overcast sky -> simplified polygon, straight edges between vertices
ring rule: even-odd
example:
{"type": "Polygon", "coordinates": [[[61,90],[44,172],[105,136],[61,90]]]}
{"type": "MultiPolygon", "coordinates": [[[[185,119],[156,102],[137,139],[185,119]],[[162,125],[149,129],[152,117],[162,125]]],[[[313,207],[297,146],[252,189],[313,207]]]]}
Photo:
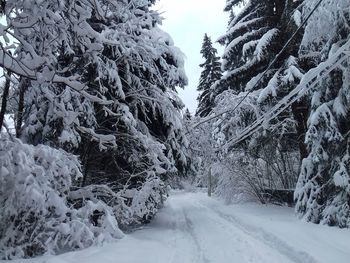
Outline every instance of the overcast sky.
{"type": "MultiPolygon", "coordinates": [[[[186,106],[193,113],[195,112],[197,105],[196,99],[198,95],[196,89],[201,71],[199,64],[203,62],[200,51],[204,34],[207,33],[211,38],[214,43],[220,35],[224,35],[228,21],[228,14],[223,11],[226,0],[158,0],[155,9],[161,12],[164,19],[162,28],[172,36],[176,46],[180,48],[186,55],[185,62],[185,67],[187,75],[189,79],[189,85],[183,90],[179,90],[179,94],[186,106]]],[[[217,44],[213,44],[219,51],[220,56],[222,52],[222,47],[217,44]]]]}

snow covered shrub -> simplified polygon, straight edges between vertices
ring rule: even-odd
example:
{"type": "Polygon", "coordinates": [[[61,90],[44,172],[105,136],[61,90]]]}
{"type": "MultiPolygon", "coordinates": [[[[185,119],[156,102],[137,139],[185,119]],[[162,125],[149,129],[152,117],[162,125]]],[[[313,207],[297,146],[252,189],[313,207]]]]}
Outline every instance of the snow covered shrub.
{"type": "Polygon", "coordinates": [[[207,173],[211,168],[212,180],[212,184],[215,190],[216,194],[222,197],[228,202],[233,202],[249,200],[256,200],[262,202],[273,202],[284,203],[283,198],[279,198],[270,194],[269,192],[290,190],[294,188],[296,183],[299,167],[299,154],[297,148],[292,146],[292,135],[293,127],[284,127],[284,123],[274,126],[273,131],[264,131],[257,133],[243,141],[233,147],[228,146],[233,139],[237,138],[247,126],[259,117],[262,106],[258,104],[258,100],[259,92],[253,92],[247,96],[243,102],[241,102],[242,98],[247,93],[241,93],[237,95],[234,91],[228,90],[216,97],[216,105],[213,110],[214,114],[221,112],[236,105],[238,106],[236,110],[223,114],[218,118],[197,128],[193,133],[193,138],[197,138],[197,147],[200,149],[199,154],[203,161],[203,174],[201,182],[207,185],[207,173]],[[283,134],[289,132],[288,137],[283,134]],[[207,165],[213,163],[215,165],[207,165]]]}
{"type": "Polygon", "coordinates": [[[187,124],[189,133],[188,136],[189,142],[189,146],[188,148],[191,155],[193,169],[192,170],[193,174],[192,175],[197,177],[193,180],[193,184],[200,187],[208,187],[208,178],[209,172],[211,165],[215,162],[216,156],[213,146],[214,142],[211,135],[211,123],[205,123],[195,128],[190,127],[195,124],[202,119],[197,117],[187,124]]]}
{"type": "MultiPolygon", "coordinates": [[[[149,222],[163,204],[167,196],[167,189],[163,181],[157,176],[154,174],[148,176],[143,182],[139,181],[138,186],[126,184],[124,188],[118,190],[103,184],[99,185],[90,185],[76,189],[70,193],[69,200],[78,208],[88,201],[88,202],[109,204],[107,205],[112,209],[107,211],[113,214],[122,229],[129,230],[138,225],[149,222]]],[[[105,213],[99,209],[95,209],[89,212],[95,212],[93,216],[94,218],[98,218],[98,214],[105,213]]]]}
{"type": "Polygon", "coordinates": [[[166,198],[167,193],[167,189],[165,185],[162,180],[158,177],[154,175],[151,175],[146,178],[145,182],[141,183],[138,187],[130,189],[125,190],[121,192],[121,196],[125,198],[129,201],[129,209],[130,213],[129,218],[120,218],[120,223],[126,226],[129,225],[136,225],[149,222],[154,216],[158,210],[163,204],[166,198]]]}
{"type": "Polygon", "coordinates": [[[243,154],[235,153],[238,155],[233,158],[232,154],[230,160],[217,164],[213,171],[213,176],[217,178],[217,182],[215,188],[215,194],[224,199],[228,203],[233,203],[249,201],[260,201],[264,202],[263,198],[262,198],[258,179],[261,178],[261,166],[257,161],[255,166],[251,159],[248,161],[247,157],[243,154]]]}
{"type": "Polygon", "coordinates": [[[280,148],[269,142],[266,146],[258,151],[254,148],[249,150],[232,152],[225,161],[226,173],[219,177],[218,185],[216,190],[219,195],[223,197],[228,201],[250,201],[255,200],[264,203],[292,204],[292,197],[288,198],[286,195],[291,196],[292,190],[295,186],[299,168],[299,157],[297,152],[279,152],[280,148]]]}
{"type": "Polygon", "coordinates": [[[53,253],[58,253],[73,249],[84,248],[112,238],[118,238],[122,236],[111,209],[105,203],[88,201],[80,205],[79,209],[75,209],[68,199],[74,180],[81,177],[79,161],[75,156],[68,154],[62,150],[57,150],[44,145],[34,146],[24,144],[17,140],[12,141],[2,137],[0,142],[0,257],[7,259],[36,256],[46,252],[53,253]],[[97,211],[102,214],[95,222],[92,217],[97,211]]]}

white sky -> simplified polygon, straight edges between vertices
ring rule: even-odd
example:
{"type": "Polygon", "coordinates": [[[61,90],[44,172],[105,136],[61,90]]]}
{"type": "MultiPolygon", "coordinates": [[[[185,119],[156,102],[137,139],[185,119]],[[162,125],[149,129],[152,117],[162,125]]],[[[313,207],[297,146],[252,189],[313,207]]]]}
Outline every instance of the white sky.
{"type": "MultiPolygon", "coordinates": [[[[186,106],[193,113],[195,112],[197,105],[196,99],[198,95],[196,90],[198,83],[201,70],[199,64],[203,62],[200,52],[204,34],[207,33],[211,38],[214,43],[219,37],[225,33],[228,20],[228,14],[223,11],[226,0],[158,0],[155,9],[161,12],[164,19],[162,28],[171,35],[177,47],[179,47],[186,56],[185,61],[185,68],[189,81],[189,85],[183,90],[179,90],[179,94],[186,106]]],[[[222,55],[222,47],[218,44],[213,44],[218,50],[218,54],[222,55]]]]}

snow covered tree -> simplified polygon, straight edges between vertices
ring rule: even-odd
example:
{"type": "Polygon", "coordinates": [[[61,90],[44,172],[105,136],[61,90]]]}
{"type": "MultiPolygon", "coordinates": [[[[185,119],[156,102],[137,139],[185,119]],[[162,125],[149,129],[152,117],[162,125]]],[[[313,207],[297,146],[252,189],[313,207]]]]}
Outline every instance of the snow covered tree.
{"type": "MultiPolygon", "coordinates": [[[[52,10],[62,10],[60,24],[47,24],[45,19],[28,30],[33,32],[23,34],[21,28],[15,28],[16,38],[24,38],[28,45],[19,45],[17,52],[23,56],[28,53],[27,47],[32,45],[37,53],[42,53],[42,42],[52,41],[53,45],[40,56],[50,58],[52,70],[48,69],[39,75],[43,80],[33,80],[27,95],[25,117],[22,138],[33,144],[43,143],[79,154],[83,161],[84,176],[83,185],[99,182],[116,184],[115,190],[123,190],[126,183],[130,188],[141,189],[146,181],[172,174],[182,173],[187,162],[182,148],[186,141],[181,130],[181,118],[179,111],[182,105],[174,92],[176,86],[183,86],[186,82],[180,53],[173,45],[170,37],[156,26],[160,21],[159,15],[149,9],[153,1],[132,1],[132,4],[122,1],[115,1],[113,5],[100,1],[86,1],[87,10],[83,10],[79,7],[81,3],[73,4],[70,12],[65,12],[66,6],[55,3],[39,4],[32,9],[20,9],[21,1],[15,4],[22,16],[40,10],[44,11],[44,16],[52,10]],[[61,73],[64,77],[72,75],[82,90],[60,83],[51,83],[47,76],[56,76],[57,72],[61,73]],[[43,33],[40,26],[57,33],[59,37],[43,33]]],[[[20,18],[14,17],[15,23],[20,18]]]]}
{"type": "MultiPolygon", "coordinates": [[[[298,39],[282,54],[276,57],[290,36],[292,36],[296,28],[296,22],[289,20],[301,1],[257,1],[251,0],[246,3],[244,7],[235,17],[231,22],[225,35],[220,38],[218,41],[226,46],[223,56],[223,63],[224,75],[213,87],[217,95],[225,90],[230,89],[234,90],[237,94],[241,92],[256,90],[260,90],[261,94],[258,98],[262,113],[291,90],[298,81],[302,75],[299,71],[298,65],[293,57],[287,57],[290,55],[296,57],[298,49],[298,39]],[[294,72],[287,72],[291,66],[294,72]],[[268,68],[268,67],[274,60],[274,64],[268,68]]],[[[227,1],[225,11],[232,11],[233,7],[242,4],[243,1],[227,1]]],[[[276,123],[285,121],[284,119],[276,121],[276,123]]],[[[291,111],[284,116],[292,115],[291,111]]]]}
{"type": "MultiPolygon", "coordinates": [[[[276,103],[299,83],[304,71],[308,70],[309,66],[298,60],[298,51],[302,36],[302,29],[298,33],[284,50],[284,52],[280,53],[284,45],[296,31],[301,23],[301,14],[298,9],[303,1],[248,1],[242,11],[232,20],[227,32],[219,41],[227,46],[223,56],[224,59],[223,66],[226,71],[223,77],[217,84],[217,91],[229,89],[233,89],[237,93],[241,91],[261,90],[258,100],[261,105],[262,113],[276,103]],[[273,62],[274,62],[267,72],[268,67],[273,62]]],[[[284,115],[296,121],[296,130],[299,140],[301,156],[305,156],[305,147],[303,140],[305,132],[307,107],[302,99],[293,105],[289,111],[284,115]]],[[[226,11],[231,11],[234,6],[239,5],[243,1],[227,1],[226,11]]],[[[285,118],[275,122],[283,122],[285,118]]]]}
{"type": "MultiPolygon", "coordinates": [[[[265,123],[263,128],[253,136],[249,136],[234,147],[229,147],[231,140],[240,136],[244,129],[255,122],[298,84],[303,76],[303,71],[297,58],[301,34],[294,38],[284,53],[279,54],[287,40],[291,37],[300,24],[295,14],[302,1],[256,1],[252,0],[246,2],[244,8],[236,15],[231,17],[227,32],[219,41],[226,46],[223,56],[223,77],[213,85],[215,104],[214,112],[218,113],[218,122],[214,124],[213,134],[220,137],[220,148],[223,148],[225,156],[222,161],[223,166],[237,166],[246,167],[240,171],[236,170],[234,174],[242,174],[240,180],[249,178],[245,187],[261,201],[265,202],[262,194],[267,190],[292,189],[296,183],[299,159],[298,148],[298,139],[304,147],[303,141],[304,135],[299,136],[297,127],[299,123],[294,116],[294,110],[299,114],[300,106],[296,105],[286,109],[280,117],[265,123]],[[260,171],[253,172],[256,176],[246,176],[245,171],[259,166],[260,171]],[[221,116],[220,112],[227,112],[221,116]],[[270,155],[275,157],[272,161],[270,155]],[[231,112],[230,108],[235,110],[231,112]]],[[[225,11],[230,11],[245,1],[227,1],[225,11]]],[[[305,114],[299,118],[300,124],[305,124],[305,114]]],[[[227,181],[223,180],[222,186],[226,185],[227,181]]],[[[299,125],[305,129],[305,125],[299,125]]],[[[301,135],[303,130],[299,129],[301,135]]]]}
{"type": "MultiPolygon", "coordinates": [[[[322,3],[306,26],[304,37],[300,50],[300,57],[313,57],[314,61],[323,61],[313,71],[318,72],[320,67],[331,63],[333,71],[319,82],[310,93],[311,107],[311,113],[309,119],[306,140],[310,154],[304,159],[295,195],[297,201],[296,210],[302,218],[308,221],[342,227],[350,227],[350,164],[349,151],[350,143],[349,136],[350,128],[349,124],[350,110],[349,76],[350,72],[349,57],[341,62],[337,62],[342,57],[339,52],[343,49],[349,51],[350,45],[350,34],[349,5],[348,1],[327,1],[322,3]]],[[[302,11],[306,13],[315,6],[316,1],[310,0],[306,2],[302,11]]]]}
{"type": "MultiPolygon", "coordinates": [[[[266,108],[270,108],[278,103],[281,99],[292,91],[300,82],[305,72],[315,66],[314,61],[306,58],[299,58],[298,53],[303,35],[303,29],[300,28],[302,21],[301,7],[303,0],[299,1],[285,1],[283,11],[277,25],[280,30],[279,35],[279,40],[283,45],[278,46],[278,56],[271,68],[273,74],[266,79],[266,83],[261,90],[258,101],[262,105],[266,108]]],[[[274,120],[272,124],[289,122],[293,128],[289,130],[287,136],[291,144],[298,147],[301,160],[307,156],[306,144],[304,143],[307,123],[306,123],[309,111],[309,103],[305,97],[293,103],[281,116],[274,120]]],[[[250,85],[248,82],[248,86],[255,85],[254,81],[250,85]]]]}
{"type": "Polygon", "coordinates": [[[222,77],[220,58],[216,55],[217,51],[212,45],[211,39],[205,34],[203,41],[201,52],[202,56],[206,61],[199,66],[204,69],[201,73],[199,83],[197,90],[200,94],[197,99],[198,101],[198,107],[196,113],[199,117],[204,117],[208,115],[212,109],[213,105],[213,99],[211,87],[214,83],[222,77]]]}
{"type": "MultiPolygon", "coordinates": [[[[217,89],[218,93],[224,90],[231,89],[237,92],[247,90],[256,84],[258,84],[256,89],[264,87],[274,73],[282,64],[285,57],[282,56],[275,64],[273,68],[267,73],[260,83],[253,83],[264,72],[269,64],[275,59],[276,55],[293,32],[287,28],[291,23],[290,19],[294,9],[299,6],[302,1],[279,1],[269,0],[265,1],[249,0],[244,5],[243,9],[230,21],[226,34],[219,38],[219,42],[225,46],[225,50],[223,56],[223,63],[222,67],[225,72],[223,77],[217,85],[217,89]],[[250,85],[246,84],[251,81],[250,85]]],[[[231,12],[234,7],[241,5],[246,1],[238,0],[228,0],[225,7],[225,11],[231,12]]]]}
{"type": "Polygon", "coordinates": [[[198,116],[194,116],[193,118],[185,122],[187,128],[189,144],[188,148],[191,155],[191,160],[193,168],[194,181],[194,185],[202,187],[209,187],[209,180],[210,172],[212,168],[216,161],[217,156],[215,152],[215,142],[212,136],[212,122],[208,122],[204,124],[194,128],[192,127],[202,118],[198,116]]]}
{"type": "MultiPolygon", "coordinates": [[[[279,29],[276,27],[281,15],[281,8],[283,4],[278,1],[260,1],[250,0],[231,22],[228,27],[226,34],[219,38],[219,42],[225,46],[225,50],[223,56],[223,62],[222,67],[225,72],[223,78],[220,80],[215,89],[218,94],[227,89],[232,89],[237,92],[244,91],[248,82],[254,77],[265,70],[268,64],[274,57],[278,45],[279,29]]],[[[227,1],[225,11],[231,11],[231,9],[244,1],[227,1]]]]}
{"type": "MultiPolygon", "coordinates": [[[[293,116],[300,127],[301,131],[307,128],[306,141],[308,148],[300,152],[300,156],[304,158],[294,195],[297,202],[296,210],[303,219],[316,223],[320,223],[342,227],[349,227],[349,126],[346,120],[349,116],[348,81],[349,69],[349,11],[347,1],[331,1],[323,2],[310,0],[304,2],[302,6],[292,12],[295,26],[301,25],[302,19],[308,17],[307,24],[301,35],[296,37],[286,53],[285,59],[281,60],[281,67],[275,69],[274,73],[260,93],[259,98],[261,104],[268,97],[276,99],[275,106],[267,110],[239,136],[245,139],[261,128],[267,127],[270,131],[274,124],[271,120],[279,122],[276,117],[288,113],[288,107],[293,112],[293,116]],[[295,111],[302,114],[297,120],[295,111]],[[305,108],[300,111],[300,106],[305,108]],[[310,107],[311,113],[307,113],[310,107]]],[[[299,135],[303,135],[299,130],[299,135]]]]}
{"type": "MultiPolygon", "coordinates": [[[[7,35],[11,35],[18,42],[14,47],[9,44],[0,51],[1,65],[18,77],[18,96],[22,97],[23,107],[19,111],[23,117],[18,126],[23,141],[34,146],[19,143],[8,147],[38,150],[44,143],[43,150],[55,152],[52,148],[78,155],[82,165],[74,161],[75,168],[83,171],[78,182],[70,169],[66,170],[62,179],[66,181],[69,197],[58,193],[62,206],[73,206],[83,213],[76,218],[93,226],[100,224],[102,218],[113,219],[113,227],[119,228],[116,219],[121,227],[147,222],[155,213],[164,200],[166,189],[164,182],[168,177],[186,174],[188,159],[186,148],[187,141],[183,131],[180,110],[183,106],[175,91],[175,86],[184,86],[187,81],[183,68],[182,53],[174,46],[170,36],[157,27],[161,20],[158,13],[150,9],[155,1],[124,0],[104,1],[79,0],[67,1],[20,1],[8,0],[3,10],[7,20],[7,25],[2,25],[2,35],[8,42],[7,35]],[[14,56],[9,52],[9,48],[15,48],[14,56]]],[[[29,161],[24,164],[23,178],[29,175],[32,168],[26,170],[26,165],[45,171],[47,165],[36,165],[38,154],[32,154],[29,161]]],[[[99,234],[109,230],[106,224],[103,229],[96,234],[87,233],[90,239],[80,245],[73,244],[71,248],[86,247],[101,239],[99,234]]],[[[45,252],[45,247],[31,252],[15,251],[11,256],[31,256],[45,252]]],[[[51,188],[44,172],[40,182],[49,194],[51,188]]],[[[44,225],[42,231],[47,227],[61,235],[67,228],[59,227],[52,229],[50,224],[44,225]]],[[[23,217],[23,224],[42,220],[37,214],[32,218],[23,217]]],[[[12,215],[0,219],[6,229],[12,215]]],[[[11,239],[6,246],[10,246],[13,239],[7,232],[0,238],[11,239]]],[[[32,228],[28,228],[27,236],[37,237],[32,228]]],[[[53,245],[55,252],[70,248],[53,245]]],[[[57,219],[59,223],[68,220],[63,214],[57,219]]],[[[40,241],[46,245],[48,236],[40,236],[40,241]]],[[[11,172],[3,171],[6,178],[11,172]]],[[[76,240],[86,237],[76,235],[76,240]]],[[[4,152],[6,163],[9,160],[4,152]]],[[[0,143],[6,146],[6,140],[0,143]]],[[[5,200],[0,206],[6,205],[5,200]]],[[[85,235],[85,230],[80,234],[85,235]]]]}

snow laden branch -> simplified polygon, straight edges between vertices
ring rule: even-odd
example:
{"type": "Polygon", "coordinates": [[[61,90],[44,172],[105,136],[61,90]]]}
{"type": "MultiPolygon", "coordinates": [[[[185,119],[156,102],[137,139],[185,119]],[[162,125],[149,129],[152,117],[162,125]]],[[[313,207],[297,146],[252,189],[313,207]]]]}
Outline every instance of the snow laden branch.
{"type": "Polygon", "coordinates": [[[78,77],[71,76],[67,77],[60,76],[57,72],[49,69],[48,65],[42,64],[38,67],[30,66],[37,63],[30,61],[24,62],[14,56],[10,53],[2,46],[0,52],[0,66],[8,71],[13,73],[17,75],[31,80],[36,81],[41,84],[64,84],[69,87],[78,92],[83,96],[92,101],[104,105],[109,105],[115,103],[112,101],[107,101],[91,94],[86,91],[87,85],[78,80],[78,77]],[[42,72],[39,71],[40,68],[43,68],[42,72]]]}
{"type": "Polygon", "coordinates": [[[279,102],[279,103],[249,126],[245,128],[239,136],[231,139],[220,149],[216,150],[219,151],[223,148],[227,148],[230,149],[239,143],[243,141],[249,137],[262,127],[266,127],[269,122],[277,117],[294,103],[304,96],[307,92],[313,89],[318,83],[332,72],[336,68],[344,62],[350,57],[350,38],[344,45],[339,48],[335,54],[315,68],[306,73],[298,86],[279,102]]]}

